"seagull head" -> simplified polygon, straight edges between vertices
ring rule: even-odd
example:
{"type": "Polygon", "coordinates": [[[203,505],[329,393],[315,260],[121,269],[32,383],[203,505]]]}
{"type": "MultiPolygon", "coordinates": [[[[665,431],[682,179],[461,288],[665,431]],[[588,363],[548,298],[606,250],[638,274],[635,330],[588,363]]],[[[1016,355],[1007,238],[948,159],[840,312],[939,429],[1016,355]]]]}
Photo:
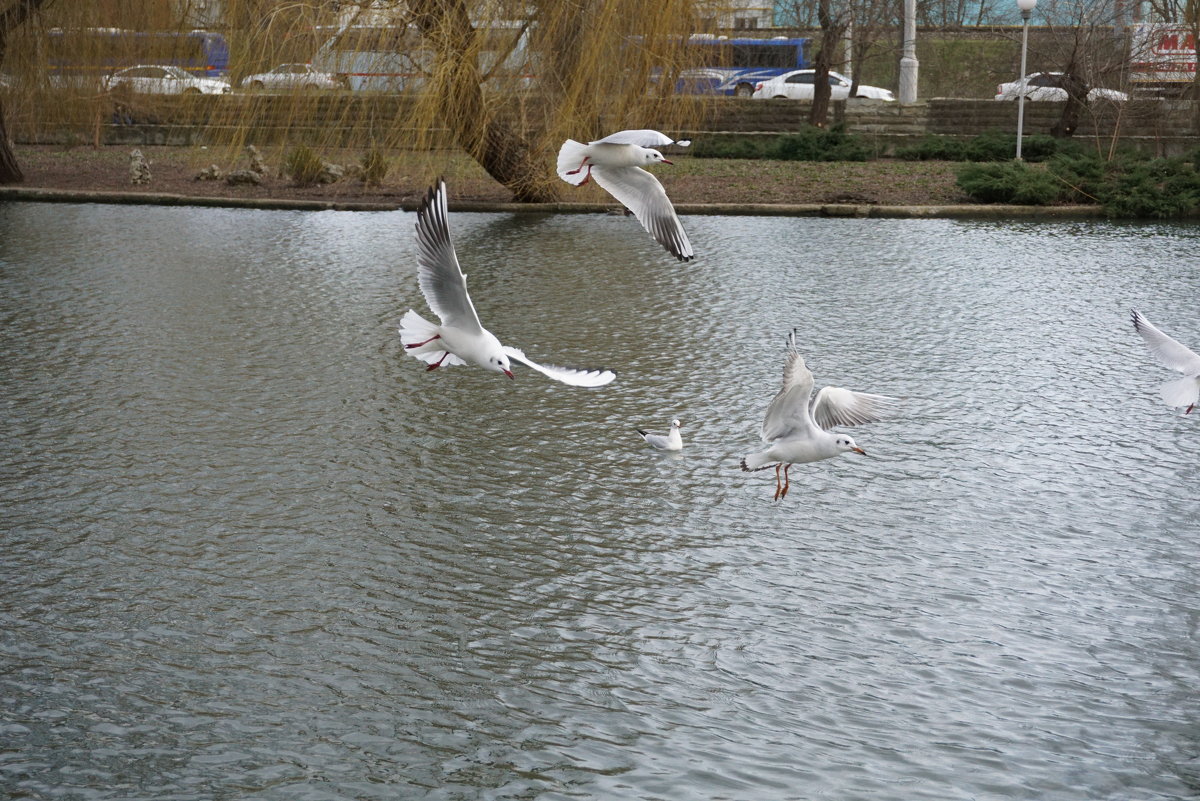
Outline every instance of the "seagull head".
{"type": "Polygon", "coordinates": [[[642,157],[646,164],[662,163],[667,164],[672,164],[674,163],[664,157],[661,152],[653,149],[643,149],[642,157]]]}
{"type": "Polygon", "coordinates": [[[511,379],[515,378],[511,370],[511,364],[507,355],[502,352],[498,352],[488,357],[487,362],[482,364],[486,369],[495,372],[500,372],[506,375],[511,379]]]}
{"type": "Polygon", "coordinates": [[[673,428],[681,428],[682,425],[679,419],[674,419],[671,424],[673,428]]]}
{"type": "Polygon", "coordinates": [[[853,452],[864,455],[867,453],[864,450],[857,446],[853,439],[848,436],[840,435],[836,437],[835,444],[839,452],[853,452]]]}

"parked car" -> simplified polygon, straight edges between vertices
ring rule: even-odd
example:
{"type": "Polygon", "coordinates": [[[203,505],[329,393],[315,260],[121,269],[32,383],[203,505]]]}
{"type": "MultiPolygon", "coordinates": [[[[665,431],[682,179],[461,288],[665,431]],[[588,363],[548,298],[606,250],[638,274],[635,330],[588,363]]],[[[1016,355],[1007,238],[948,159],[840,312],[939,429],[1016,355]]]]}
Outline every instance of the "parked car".
{"type": "Polygon", "coordinates": [[[221,94],[231,92],[231,87],[228,82],[220,79],[204,78],[193,75],[176,66],[149,65],[140,65],[116,71],[101,80],[101,88],[106,92],[120,89],[145,94],[221,94]]]}
{"type": "Polygon", "coordinates": [[[267,88],[278,89],[304,89],[308,90],[345,88],[344,83],[334,74],[317,70],[307,63],[280,64],[267,72],[249,75],[241,81],[240,86],[244,88],[263,89],[267,88]]]}
{"type": "MultiPolygon", "coordinates": [[[[757,83],[752,97],[759,99],[783,98],[805,100],[813,100],[815,70],[805,69],[788,72],[776,77],[757,83]]],[[[843,100],[848,98],[852,82],[849,78],[831,70],[828,74],[832,100],[843,100]]],[[[855,97],[891,101],[895,99],[892,92],[882,88],[860,84],[855,97]]]]}
{"type": "MultiPolygon", "coordinates": [[[[1068,96],[1065,86],[1065,74],[1060,72],[1038,72],[1026,76],[1023,83],[1019,80],[1000,84],[994,99],[998,101],[1016,100],[1022,93],[1028,101],[1050,101],[1065,102],[1068,96]]],[[[1129,99],[1128,93],[1110,89],[1097,87],[1089,90],[1087,97],[1089,101],[1103,100],[1116,101],[1125,101],[1129,99]]]]}

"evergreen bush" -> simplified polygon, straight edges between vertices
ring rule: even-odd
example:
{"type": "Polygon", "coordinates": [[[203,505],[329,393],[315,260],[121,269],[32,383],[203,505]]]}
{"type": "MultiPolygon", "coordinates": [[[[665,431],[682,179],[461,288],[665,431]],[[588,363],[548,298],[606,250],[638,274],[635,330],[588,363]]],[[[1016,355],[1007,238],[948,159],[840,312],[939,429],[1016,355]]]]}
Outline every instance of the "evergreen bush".
{"type": "Polygon", "coordinates": [[[790,160],[819,162],[840,161],[869,161],[874,155],[873,150],[860,139],[846,133],[843,126],[834,126],[828,129],[809,127],[798,133],[781,137],[775,142],[774,152],[769,156],[779,160],[790,160]]]}
{"type": "Polygon", "coordinates": [[[987,203],[1007,203],[1025,205],[1047,205],[1057,201],[1063,196],[1065,187],[1058,177],[1044,169],[1031,167],[1022,162],[1011,161],[1006,163],[986,163],[965,165],[957,174],[957,185],[973,199],[987,203]]]}
{"type": "Polygon", "coordinates": [[[1200,209],[1200,173],[1196,172],[1196,158],[1177,157],[1164,159],[1127,160],[1120,164],[1120,169],[1110,176],[1102,188],[1101,198],[1107,214],[1111,217],[1152,218],[1172,218],[1185,216],[1200,209]]]}

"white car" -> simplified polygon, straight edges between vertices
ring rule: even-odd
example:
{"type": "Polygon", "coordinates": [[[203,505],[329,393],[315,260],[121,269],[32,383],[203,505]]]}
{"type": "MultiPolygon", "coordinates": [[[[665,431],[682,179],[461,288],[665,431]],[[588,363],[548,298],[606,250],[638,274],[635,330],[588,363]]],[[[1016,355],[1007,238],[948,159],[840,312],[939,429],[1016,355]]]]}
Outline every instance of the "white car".
{"type": "Polygon", "coordinates": [[[231,91],[230,83],[223,80],[195,76],[176,66],[148,65],[140,65],[116,71],[101,80],[101,90],[110,91],[121,89],[144,94],[223,94],[231,91]]]}
{"type": "Polygon", "coordinates": [[[344,88],[344,84],[333,74],[316,70],[308,63],[290,63],[277,66],[267,72],[249,75],[241,81],[240,87],[258,89],[303,89],[307,90],[344,88]]]}
{"type": "MultiPolygon", "coordinates": [[[[815,70],[805,69],[788,72],[776,77],[757,83],[752,96],[757,99],[783,98],[805,100],[813,100],[815,70]]],[[[848,98],[852,82],[849,78],[831,70],[828,74],[832,100],[843,100],[848,98]]],[[[860,84],[855,97],[891,101],[895,99],[892,92],[882,88],[860,84]]]]}
{"type": "MultiPolygon", "coordinates": [[[[1041,72],[1027,75],[1023,84],[1020,80],[999,84],[994,100],[1007,101],[1016,100],[1023,93],[1028,101],[1047,101],[1066,102],[1068,94],[1065,85],[1065,75],[1060,72],[1041,72]]],[[[1129,99],[1129,94],[1120,91],[1097,87],[1089,90],[1087,97],[1089,102],[1098,100],[1125,101],[1129,99]]]]}

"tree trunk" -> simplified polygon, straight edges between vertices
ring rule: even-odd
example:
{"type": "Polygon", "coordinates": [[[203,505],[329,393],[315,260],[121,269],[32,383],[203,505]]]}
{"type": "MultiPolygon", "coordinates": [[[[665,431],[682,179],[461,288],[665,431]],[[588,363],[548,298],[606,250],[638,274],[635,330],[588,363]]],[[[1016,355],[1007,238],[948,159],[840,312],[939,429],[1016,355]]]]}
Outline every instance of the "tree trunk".
{"type": "MultiPolygon", "coordinates": [[[[9,5],[0,9],[0,64],[2,66],[7,49],[8,35],[27,20],[30,15],[51,0],[16,0],[9,5]]],[[[24,182],[24,178],[11,147],[4,120],[4,105],[0,102],[0,185],[24,182]]]]}
{"type": "Polygon", "coordinates": [[[1058,138],[1070,138],[1078,127],[1081,114],[1086,106],[1087,101],[1088,87],[1074,72],[1073,63],[1064,74],[1063,86],[1067,93],[1067,97],[1062,114],[1050,131],[1051,136],[1058,138]]]}
{"type": "Polygon", "coordinates": [[[478,33],[472,24],[469,10],[463,0],[416,0],[410,4],[416,24],[437,55],[438,71],[448,75],[444,92],[439,93],[439,106],[442,118],[457,142],[490,176],[510,190],[517,202],[551,202],[557,199],[556,191],[542,176],[544,165],[536,164],[529,141],[508,122],[496,118],[487,105],[483,87],[484,78],[475,59],[463,55],[478,52],[474,46],[478,33]]]}
{"type": "Polygon", "coordinates": [[[821,30],[820,48],[814,63],[814,95],[809,114],[809,123],[816,127],[824,127],[827,123],[831,92],[829,81],[829,72],[833,64],[836,49],[844,34],[846,23],[835,20],[830,11],[830,0],[819,0],[817,15],[821,30]]]}
{"type": "Polygon", "coordinates": [[[4,120],[3,102],[0,102],[0,185],[20,183],[24,181],[24,176],[18,164],[12,151],[4,120]]]}

